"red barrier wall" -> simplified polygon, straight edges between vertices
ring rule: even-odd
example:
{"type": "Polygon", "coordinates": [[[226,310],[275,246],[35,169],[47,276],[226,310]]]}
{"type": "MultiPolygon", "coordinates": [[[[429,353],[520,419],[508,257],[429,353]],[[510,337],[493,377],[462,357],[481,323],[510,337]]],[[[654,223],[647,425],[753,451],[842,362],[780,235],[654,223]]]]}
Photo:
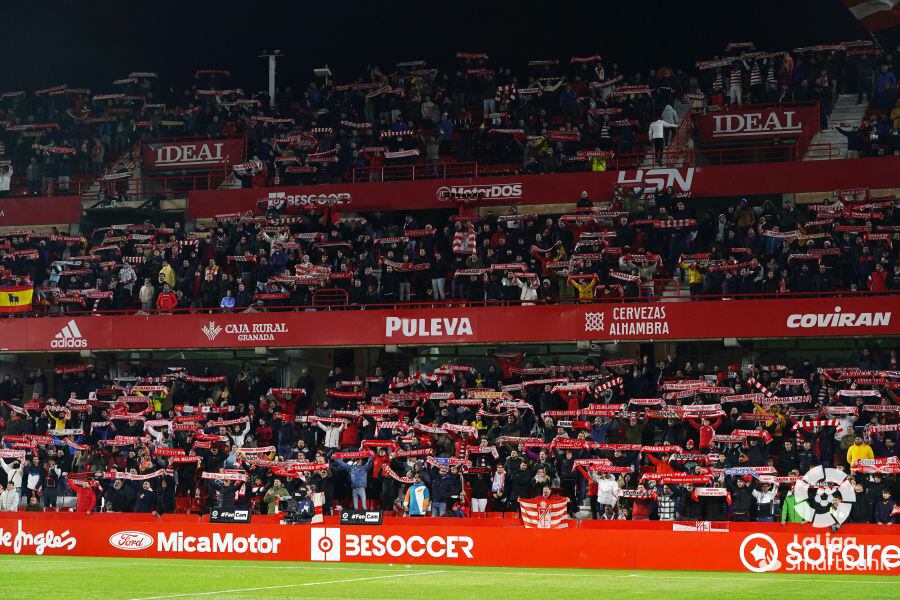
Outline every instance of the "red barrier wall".
{"type": "Polygon", "coordinates": [[[0,351],[55,351],[133,349],[328,346],[359,346],[518,342],[708,339],[883,335],[900,335],[900,319],[891,315],[900,309],[900,296],[860,297],[845,298],[819,298],[688,302],[571,304],[512,307],[471,307],[432,309],[372,310],[222,314],[137,315],[0,319],[0,351]]]}
{"type": "Polygon", "coordinates": [[[593,200],[608,200],[616,185],[657,187],[672,185],[676,193],[684,197],[708,197],[777,194],[793,192],[831,192],[836,189],[865,188],[893,188],[900,184],[900,157],[849,159],[681,168],[661,168],[619,171],[413,181],[389,183],[339,184],[190,192],[187,209],[188,218],[210,218],[216,215],[249,211],[262,215],[259,202],[288,210],[316,208],[327,202],[335,203],[339,210],[357,211],[454,208],[456,204],[447,200],[448,195],[484,194],[483,205],[574,203],[584,189],[593,200]]]}
{"type": "Polygon", "coordinates": [[[0,227],[15,226],[48,225],[78,223],[81,217],[82,201],[81,196],[56,196],[52,197],[13,197],[0,199],[0,227]]]}
{"type": "Polygon", "coordinates": [[[389,519],[380,527],[338,526],[333,516],[321,526],[279,525],[262,516],[249,525],[208,524],[188,515],[162,519],[137,515],[97,515],[4,513],[0,521],[0,554],[166,558],[203,558],[524,567],[563,567],[629,569],[651,569],[899,574],[900,570],[900,548],[890,527],[866,525],[847,526],[836,536],[805,526],[780,527],[774,524],[711,524],[729,531],[673,531],[671,522],[591,522],[586,526],[557,530],[525,529],[511,521],[487,519],[389,519]]]}

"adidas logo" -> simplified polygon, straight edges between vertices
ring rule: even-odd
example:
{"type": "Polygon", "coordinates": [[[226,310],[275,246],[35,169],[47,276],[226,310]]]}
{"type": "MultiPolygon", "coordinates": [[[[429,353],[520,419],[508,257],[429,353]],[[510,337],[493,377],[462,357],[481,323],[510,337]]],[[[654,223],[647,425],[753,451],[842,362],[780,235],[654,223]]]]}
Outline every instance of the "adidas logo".
{"type": "Polygon", "coordinates": [[[83,348],[87,347],[87,342],[81,333],[73,319],[66,324],[59,333],[56,334],[50,344],[52,348],[83,348]]]}

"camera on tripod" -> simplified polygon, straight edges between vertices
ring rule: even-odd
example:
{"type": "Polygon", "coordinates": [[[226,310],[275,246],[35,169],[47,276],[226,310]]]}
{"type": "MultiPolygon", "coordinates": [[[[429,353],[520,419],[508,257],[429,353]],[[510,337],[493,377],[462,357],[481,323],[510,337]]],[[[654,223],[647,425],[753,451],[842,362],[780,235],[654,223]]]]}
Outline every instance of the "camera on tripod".
{"type": "Polygon", "coordinates": [[[314,504],[306,488],[300,488],[290,497],[285,497],[280,500],[278,505],[283,514],[282,524],[309,524],[315,513],[315,509],[314,504]]]}

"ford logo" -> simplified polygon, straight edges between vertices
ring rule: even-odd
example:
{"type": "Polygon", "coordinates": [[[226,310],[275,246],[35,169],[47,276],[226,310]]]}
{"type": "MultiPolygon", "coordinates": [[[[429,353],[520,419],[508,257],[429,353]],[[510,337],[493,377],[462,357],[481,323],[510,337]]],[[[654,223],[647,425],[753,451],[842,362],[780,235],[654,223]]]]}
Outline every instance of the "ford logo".
{"type": "Polygon", "coordinates": [[[154,541],[153,537],[146,533],[138,531],[121,531],[110,536],[109,541],[110,545],[118,549],[128,551],[136,551],[146,549],[153,545],[154,541]]]}

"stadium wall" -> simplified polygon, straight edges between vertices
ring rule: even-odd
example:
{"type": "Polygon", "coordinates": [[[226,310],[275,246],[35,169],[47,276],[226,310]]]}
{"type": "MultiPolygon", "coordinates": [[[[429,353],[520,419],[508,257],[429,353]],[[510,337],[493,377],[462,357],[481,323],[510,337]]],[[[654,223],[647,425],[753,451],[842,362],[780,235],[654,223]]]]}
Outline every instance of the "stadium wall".
{"type": "Polygon", "coordinates": [[[900,575],[900,549],[890,527],[867,525],[847,525],[837,535],[805,525],[787,525],[756,523],[586,522],[579,526],[553,530],[526,529],[512,519],[386,519],[382,526],[338,526],[336,517],[329,517],[321,526],[279,525],[274,517],[256,517],[250,526],[203,523],[198,516],[176,515],[166,518],[126,514],[4,513],[0,521],[0,554],[137,558],[188,558],[419,564],[474,566],[687,570],[900,575]]]}
{"type": "Polygon", "coordinates": [[[745,196],[807,192],[822,192],[830,196],[834,190],[857,188],[877,189],[897,187],[900,170],[900,157],[885,157],[739,165],[644,169],[541,175],[528,175],[375,183],[356,183],[203,191],[190,191],[186,215],[191,219],[251,211],[260,215],[269,207],[289,213],[330,205],[344,211],[359,211],[455,208],[460,199],[477,200],[478,206],[501,205],[536,205],[574,202],[584,189],[594,201],[609,200],[616,186],[639,186],[656,189],[671,185],[679,197],[704,197],[745,196]]]}
{"type": "Polygon", "coordinates": [[[790,299],[638,303],[595,303],[506,307],[494,306],[448,308],[196,314],[57,317],[0,320],[0,351],[38,352],[55,351],[267,347],[343,347],[358,346],[557,342],[581,340],[598,341],[694,340],[732,338],[750,339],[831,336],[881,336],[900,335],[900,319],[892,315],[900,309],[900,296],[863,296],[839,298],[794,298],[790,299]]]}

